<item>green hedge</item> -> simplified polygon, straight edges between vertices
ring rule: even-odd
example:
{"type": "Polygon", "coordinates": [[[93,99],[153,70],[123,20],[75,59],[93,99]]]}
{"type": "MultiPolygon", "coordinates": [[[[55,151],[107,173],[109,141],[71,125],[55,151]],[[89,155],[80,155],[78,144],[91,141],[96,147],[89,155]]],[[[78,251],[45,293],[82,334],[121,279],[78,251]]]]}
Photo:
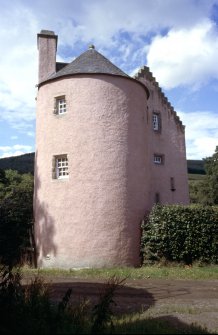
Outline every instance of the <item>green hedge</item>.
{"type": "Polygon", "coordinates": [[[165,260],[170,261],[183,262],[187,264],[191,264],[195,261],[199,261],[205,263],[218,263],[218,207],[190,206],[172,205],[162,206],[158,205],[154,206],[148,217],[145,218],[142,223],[142,232],[141,249],[144,264],[165,260]]]}

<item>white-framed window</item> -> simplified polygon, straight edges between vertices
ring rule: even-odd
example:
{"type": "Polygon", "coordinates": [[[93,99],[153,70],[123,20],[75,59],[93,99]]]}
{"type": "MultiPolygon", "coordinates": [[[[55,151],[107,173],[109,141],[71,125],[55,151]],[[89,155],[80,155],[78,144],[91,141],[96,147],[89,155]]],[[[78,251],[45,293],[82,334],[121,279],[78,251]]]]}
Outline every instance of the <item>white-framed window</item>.
{"type": "Polygon", "coordinates": [[[61,97],[57,97],[55,98],[55,102],[54,113],[60,115],[61,115],[67,112],[66,100],[65,96],[59,96],[61,97]]]}
{"type": "Polygon", "coordinates": [[[154,162],[155,164],[159,164],[159,165],[164,163],[164,156],[163,155],[155,154],[154,155],[154,162]]]}
{"type": "Polygon", "coordinates": [[[160,114],[158,113],[153,113],[152,118],[152,122],[153,130],[156,131],[160,131],[161,129],[161,121],[160,114]]]}
{"type": "Polygon", "coordinates": [[[57,179],[61,179],[68,178],[69,176],[68,164],[68,160],[67,155],[60,155],[55,157],[55,175],[57,179]]]}

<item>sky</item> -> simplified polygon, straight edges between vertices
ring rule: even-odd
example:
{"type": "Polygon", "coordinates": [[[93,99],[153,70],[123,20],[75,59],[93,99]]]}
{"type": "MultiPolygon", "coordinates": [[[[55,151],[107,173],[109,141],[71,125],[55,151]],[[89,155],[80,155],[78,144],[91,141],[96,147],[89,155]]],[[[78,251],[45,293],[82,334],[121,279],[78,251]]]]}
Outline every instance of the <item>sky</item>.
{"type": "Polygon", "coordinates": [[[186,128],[186,145],[187,159],[201,159],[212,155],[218,142],[218,0],[60,0],[0,0],[0,153],[0,157],[14,156],[35,151],[35,125],[38,65],[37,35],[42,29],[54,31],[58,36],[57,61],[70,62],[86,50],[90,44],[94,44],[96,49],[126,73],[132,76],[144,65],[148,66],[182,121],[186,128]]]}

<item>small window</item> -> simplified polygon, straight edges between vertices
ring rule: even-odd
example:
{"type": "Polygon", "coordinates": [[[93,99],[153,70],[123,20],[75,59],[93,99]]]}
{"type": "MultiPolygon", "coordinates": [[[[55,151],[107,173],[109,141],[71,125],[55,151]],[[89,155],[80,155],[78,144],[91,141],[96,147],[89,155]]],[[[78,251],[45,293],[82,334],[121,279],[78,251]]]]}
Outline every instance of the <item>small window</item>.
{"type": "Polygon", "coordinates": [[[67,110],[66,107],[66,101],[65,96],[63,96],[55,98],[55,102],[54,113],[60,115],[64,114],[64,112],[65,114],[67,110]]]}
{"type": "Polygon", "coordinates": [[[153,113],[152,119],[153,129],[155,131],[160,131],[161,129],[161,121],[160,114],[158,113],[153,113]]]}
{"type": "Polygon", "coordinates": [[[55,177],[58,179],[62,179],[67,178],[69,177],[68,164],[68,160],[67,155],[62,155],[60,156],[56,156],[55,159],[55,177]]]}
{"type": "Polygon", "coordinates": [[[165,156],[161,155],[154,154],[154,163],[157,164],[163,164],[164,162],[164,157],[165,156]]]}
{"type": "Polygon", "coordinates": [[[155,193],[155,204],[160,204],[160,194],[159,193],[155,193]]]}
{"type": "Polygon", "coordinates": [[[171,177],[170,180],[171,191],[175,191],[176,190],[175,187],[175,181],[173,177],[171,177]]]}

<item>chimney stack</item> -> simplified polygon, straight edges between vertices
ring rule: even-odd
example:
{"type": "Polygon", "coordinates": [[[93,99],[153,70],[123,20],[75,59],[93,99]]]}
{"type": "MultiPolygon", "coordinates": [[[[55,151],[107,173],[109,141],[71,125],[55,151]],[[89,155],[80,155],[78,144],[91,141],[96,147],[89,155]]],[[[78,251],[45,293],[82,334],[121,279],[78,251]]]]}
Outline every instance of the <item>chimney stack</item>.
{"type": "Polygon", "coordinates": [[[38,83],[40,83],[48,79],[48,77],[52,74],[56,72],[56,58],[57,44],[58,36],[52,31],[45,30],[41,30],[41,31],[37,36],[37,42],[39,53],[39,64],[38,79],[38,83]]]}

